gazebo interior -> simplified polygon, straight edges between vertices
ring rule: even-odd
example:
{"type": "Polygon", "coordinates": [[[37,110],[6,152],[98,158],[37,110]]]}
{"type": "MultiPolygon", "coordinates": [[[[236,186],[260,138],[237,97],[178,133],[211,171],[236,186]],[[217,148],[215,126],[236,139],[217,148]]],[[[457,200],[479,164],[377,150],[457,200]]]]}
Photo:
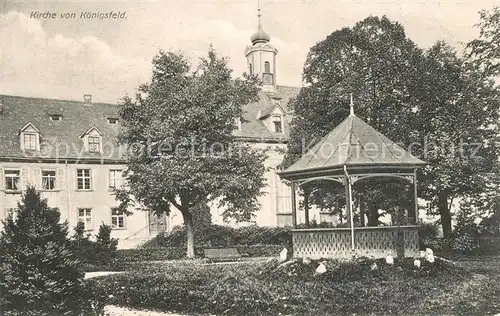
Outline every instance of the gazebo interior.
{"type": "Polygon", "coordinates": [[[294,258],[303,258],[318,259],[322,258],[351,259],[357,257],[370,257],[379,258],[391,255],[395,257],[414,257],[419,255],[418,226],[417,169],[427,164],[412,155],[380,133],[355,115],[351,103],[351,112],[349,116],[292,165],[278,173],[281,178],[290,182],[292,196],[293,254],[294,258]],[[353,188],[356,183],[378,179],[404,180],[410,187],[413,194],[410,210],[406,215],[406,220],[383,226],[366,226],[363,213],[357,215],[356,223],[353,202],[353,188]],[[345,209],[348,227],[326,228],[310,228],[308,197],[304,202],[304,222],[299,229],[297,225],[297,190],[301,188],[310,191],[314,185],[326,181],[331,181],[345,187],[345,209]]]}

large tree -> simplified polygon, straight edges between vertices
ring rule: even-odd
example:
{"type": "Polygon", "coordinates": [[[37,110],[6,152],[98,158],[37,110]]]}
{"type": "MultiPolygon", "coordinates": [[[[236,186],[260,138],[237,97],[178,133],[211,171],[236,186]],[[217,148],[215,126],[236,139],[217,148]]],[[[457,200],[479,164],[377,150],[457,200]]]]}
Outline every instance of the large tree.
{"type": "MultiPolygon", "coordinates": [[[[323,41],[312,47],[305,64],[303,78],[307,85],[290,104],[297,116],[292,121],[291,139],[286,159],[287,164],[291,163],[348,115],[349,94],[354,93],[355,113],[378,130],[431,164],[419,171],[421,196],[437,202],[445,235],[451,234],[451,219],[450,206],[453,198],[471,192],[480,191],[484,186],[487,174],[497,160],[493,146],[484,146],[497,131],[495,124],[498,119],[498,92],[488,80],[483,80],[480,73],[443,42],[439,42],[424,53],[407,37],[401,25],[386,18],[369,17],[350,28],[345,28],[334,32],[323,41]]],[[[407,195],[402,190],[399,197],[394,194],[395,186],[381,183],[376,186],[360,183],[357,188],[362,193],[370,224],[377,224],[378,209],[393,210],[411,207],[407,200],[400,197],[407,195]]],[[[320,186],[316,192],[317,202],[333,200],[327,196],[330,188],[322,191],[320,186]]]]}
{"type": "Polygon", "coordinates": [[[497,149],[494,145],[494,139],[498,131],[497,124],[499,119],[498,112],[499,106],[498,91],[491,80],[485,80],[483,73],[472,64],[459,57],[457,52],[441,41],[425,52],[425,62],[420,71],[421,76],[420,83],[421,87],[418,97],[419,101],[415,121],[414,131],[421,149],[419,153],[430,165],[421,172],[423,198],[433,201],[440,216],[444,235],[449,237],[452,232],[451,220],[453,215],[451,211],[453,202],[472,194],[479,194],[486,191],[489,183],[498,180],[490,175],[497,162],[497,149]]]}
{"type": "Polygon", "coordinates": [[[169,214],[172,205],[182,214],[187,233],[187,257],[194,257],[193,209],[202,203],[217,202],[220,208],[224,209],[223,217],[248,222],[259,208],[258,199],[265,182],[264,176],[265,168],[263,163],[266,157],[264,153],[257,151],[233,136],[235,120],[242,117],[242,106],[258,99],[259,83],[257,78],[244,74],[244,79],[232,79],[226,58],[221,58],[210,48],[207,58],[202,58],[197,68],[191,72],[189,63],[181,53],[161,52],[153,59],[153,75],[151,84],[141,86],[135,100],[125,97],[120,111],[123,127],[119,140],[128,146],[126,178],[128,183],[127,188],[118,194],[124,208],[133,202],[159,214],[169,214]]]}
{"type": "Polygon", "coordinates": [[[467,44],[468,55],[473,62],[475,66],[482,70],[486,76],[493,77],[500,77],[500,7],[496,6],[491,10],[482,10],[480,13],[480,22],[476,25],[479,29],[479,37],[473,40],[467,44]]]}
{"type": "MultiPolygon", "coordinates": [[[[304,66],[303,79],[306,85],[297,97],[290,105],[296,115],[292,122],[291,137],[285,161],[289,165],[322,137],[333,129],[349,114],[349,94],[354,94],[355,114],[395,141],[409,143],[411,135],[406,128],[414,113],[411,110],[417,101],[413,97],[416,86],[417,65],[422,62],[422,51],[406,36],[402,26],[385,18],[369,17],[350,28],[344,28],[334,32],[325,39],[311,48],[304,66]]],[[[383,182],[379,185],[360,182],[355,188],[363,197],[363,207],[367,209],[369,224],[374,225],[378,224],[379,209],[390,209],[397,202],[393,198],[394,186],[383,182]]],[[[336,205],[335,210],[340,211],[339,205],[345,200],[342,196],[330,194],[336,191],[343,195],[343,189],[333,188],[338,184],[320,183],[313,192],[311,202],[325,209],[336,205]]]]}

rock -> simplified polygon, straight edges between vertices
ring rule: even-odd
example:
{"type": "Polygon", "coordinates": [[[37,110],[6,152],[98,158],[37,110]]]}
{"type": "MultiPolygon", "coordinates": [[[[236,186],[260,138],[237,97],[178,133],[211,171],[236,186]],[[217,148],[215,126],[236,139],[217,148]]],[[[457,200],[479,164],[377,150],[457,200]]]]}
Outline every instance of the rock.
{"type": "Polygon", "coordinates": [[[421,266],[421,261],[419,259],[415,259],[413,263],[416,268],[420,268],[421,266]]]}
{"type": "Polygon", "coordinates": [[[392,255],[388,255],[386,258],[386,263],[390,265],[394,264],[394,259],[392,255]]]}
{"type": "Polygon", "coordinates": [[[287,259],[288,252],[287,248],[283,248],[283,249],[280,253],[279,258],[279,262],[282,263],[288,260],[287,259]]]}
{"type": "Polygon", "coordinates": [[[322,263],[320,263],[318,267],[317,267],[315,271],[315,275],[320,275],[326,272],[327,270],[326,271],[326,266],[322,263]]]}
{"type": "Polygon", "coordinates": [[[433,250],[429,248],[426,248],[425,255],[425,260],[431,263],[433,263],[435,260],[433,252],[433,250]]]}
{"type": "Polygon", "coordinates": [[[303,264],[307,265],[311,263],[311,259],[310,259],[306,257],[305,256],[302,260],[303,264]]]}
{"type": "Polygon", "coordinates": [[[378,268],[378,267],[375,261],[371,266],[371,268],[370,266],[371,271],[377,270],[378,268]]]}

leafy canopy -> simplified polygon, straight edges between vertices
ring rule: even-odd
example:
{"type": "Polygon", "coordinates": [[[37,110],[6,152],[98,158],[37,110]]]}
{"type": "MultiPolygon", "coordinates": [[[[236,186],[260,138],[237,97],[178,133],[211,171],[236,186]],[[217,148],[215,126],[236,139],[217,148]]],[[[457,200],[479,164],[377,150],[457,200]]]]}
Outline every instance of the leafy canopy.
{"type": "Polygon", "coordinates": [[[243,79],[232,79],[226,58],[221,58],[210,48],[207,58],[202,58],[194,71],[190,71],[191,66],[182,54],[171,52],[161,52],[153,59],[153,75],[151,84],[141,86],[135,100],[124,98],[120,113],[123,125],[120,141],[129,146],[126,176],[130,189],[118,195],[125,204],[131,202],[130,195],[147,208],[159,213],[170,212],[169,206],[173,205],[186,215],[196,204],[214,201],[226,209],[222,216],[242,221],[249,220],[259,207],[257,199],[264,184],[264,154],[237,140],[233,135],[235,120],[241,118],[243,105],[256,101],[259,88],[257,78],[245,75],[243,79]]]}
{"type": "MultiPolygon", "coordinates": [[[[498,90],[491,80],[486,80],[479,70],[443,42],[439,42],[426,51],[421,50],[406,35],[401,25],[388,19],[371,16],[351,27],[336,31],[311,48],[304,67],[303,78],[307,85],[290,105],[296,115],[292,122],[289,150],[286,156],[286,164],[290,165],[326,134],[337,126],[349,113],[349,95],[353,92],[355,113],[376,129],[417,156],[431,164],[419,171],[419,191],[423,197],[433,200],[440,196],[447,209],[452,197],[482,190],[491,179],[489,175],[497,160],[497,153],[490,140],[498,133],[498,90]]],[[[371,201],[375,201],[374,210],[389,208],[396,205],[407,209],[412,204],[395,196],[393,185],[368,186],[360,183],[356,189],[371,201]]],[[[328,208],[343,203],[330,193],[336,190],[321,182],[314,192],[312,202],[328,208]]]]}

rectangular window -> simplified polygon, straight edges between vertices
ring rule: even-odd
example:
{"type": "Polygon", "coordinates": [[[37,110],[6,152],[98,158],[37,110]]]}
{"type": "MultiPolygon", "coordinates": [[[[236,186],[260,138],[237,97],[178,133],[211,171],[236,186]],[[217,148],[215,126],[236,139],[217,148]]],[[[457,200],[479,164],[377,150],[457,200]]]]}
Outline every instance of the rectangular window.
{"type": "Polygon", "coordinates": [[[91,180],[90,169],[77,169],[77,189],[80,190],[91,190],[91,180]]]}
{"type": "Polygon", "coordinates": [[[282,125],[282,121],[280,116],[274,116],[272,120],[273,122],[274,128],[274,132],[277,133],[282,133],[283,131],[282,125]]]}
{"type": "Polygon", "coordinates": [[[89,208],[81,208],[83,209],[78,209],[78,222],[83,222],[84,226],[84,230],[91,230],[93,229],[92,220],[92,210],[89,208]]]}
{"type": "Polygon", "coordinates": [[[110,169],[109,180],[109,187],[110,189],[119,188],[123,185],[123,181],[122,170],[118,169],[112,169],[111,171],[110,169]]]}
{"type": "Polygon", "coordinates": [[[125,227],[125,221],[126,215],[121,211],[116,208],[112,208],[111,211],[111,219],[112,229],[124,229],[125,227]]]}
{"type": "Polygon", "coordinates": [[[55,190],[56,188],[56,171],[48,170],[42,170],[42,189],[45,190],[55,190]]]}
{"type": "Polygon", "coordinates": [[[96,136],[88,136],[88,144],[89,152],[100,152],[100,137],[96,136]]]}
{"type": "Polygon", "coordinates": [[[35,150],[37,149],[36,144],[36,134],[31,134],[25,133],[24,135],[23,133],[24,141],[24,149],[27,150],[35,150]]]}
{"type": "Polygon", "coordinates": [[[18,170],[5,170],[5,189],[8,190],[12,191],[16,191],[20,190],[19,185],[20,175],[20,171],[18,170]]]}

